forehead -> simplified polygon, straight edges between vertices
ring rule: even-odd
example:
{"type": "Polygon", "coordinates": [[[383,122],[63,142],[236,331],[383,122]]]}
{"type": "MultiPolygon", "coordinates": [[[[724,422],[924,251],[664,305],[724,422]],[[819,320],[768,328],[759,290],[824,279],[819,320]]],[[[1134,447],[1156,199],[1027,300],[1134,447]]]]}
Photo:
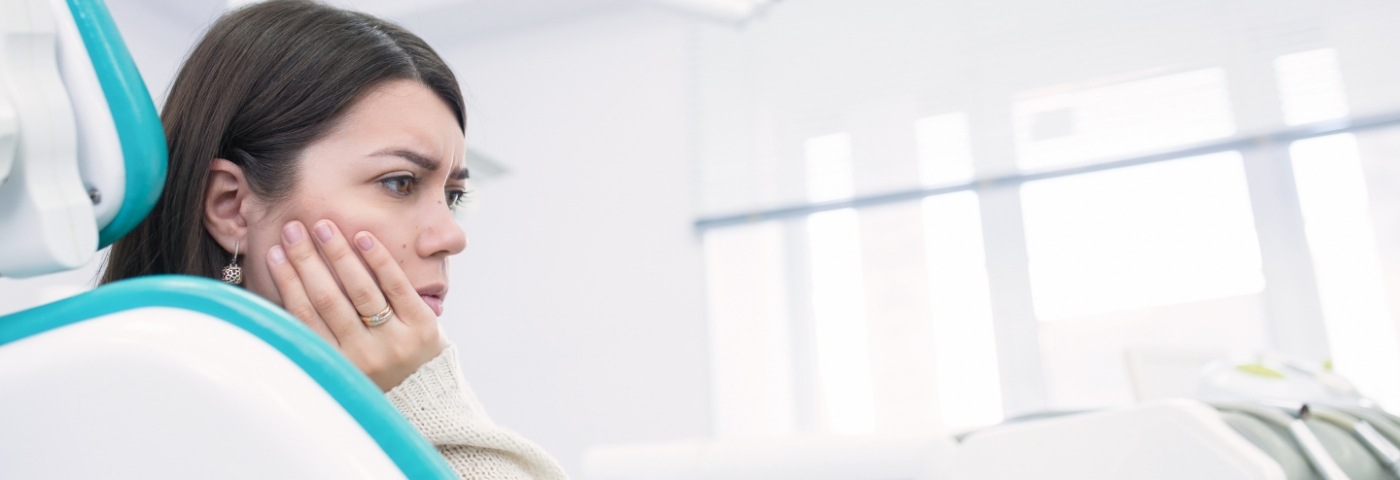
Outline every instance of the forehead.
{"type": "Polygon", "coordinates": [[[363,157],[388,148],[405,148],[420,152],[446,164],[458,165],[465,154],[464,135],[457,122],[456,116],[446,103],[431,90],[419,82],[408,80],[394,80],[379,85],[354,103],[325,137],[308,148],[309,161],[319,156],[315,153],[332,153],[337,156],[363,157]]]}

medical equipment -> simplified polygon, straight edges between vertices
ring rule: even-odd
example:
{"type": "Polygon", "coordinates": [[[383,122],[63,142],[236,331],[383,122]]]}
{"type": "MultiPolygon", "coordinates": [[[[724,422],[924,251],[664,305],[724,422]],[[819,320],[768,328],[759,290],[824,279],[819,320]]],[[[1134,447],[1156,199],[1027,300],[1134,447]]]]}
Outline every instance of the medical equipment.
{"type": "Polygon", "coordinates": [[[1259,355],[1207,364],[1201,371],[1198,396],[1207,400],[1168,400],[1103,411],[1068,415],[1043,421],[1013,422],[969,435],[960,446],[956,478],[968,480],[1014,478],[1034,472],[1037,478],[1129,478],[1140,479],[1197,478],[1244,478],[1350,480],[1400,478],[1400,447],[1400,422],[1361,394],[1350,381],[1325,368],[1314,368],[1274,355],[1259,355]],[[1017,452],[1018,461],[1008,461],[1012,451],[1017,452]]]}
{"type": "Polygon", "coordinates": [[[6,14],[0,18],[0,49],[0,180],[0,225],[6,225],[0,237],[0,276],[25,277],[75,268],[88,262],[95,252],[131,230],[154,204],[160,190],[156,188],[132,189],[141,185],[159,185],[164,179],[164,141],[158,120],[139,76],[105,10],[99,15],[91,2],[73,2],[71,7],[59,1],[4,0],[0,6],[6,14]],[[125,158],[150,160],[126,162],[125,158]]]}
{"type": "MultiPolygon", "coordinates": [[[[811,478],[854,480],[896,478],[927,480],[995,480],[1042,479],[1107,480],[1131,478],[1135,480],[1204,479],[1237,480],[1364,480],[1400,478],[1400,422],[1349,388],[1351,384],[1329,372],[1315,371],[1335,390],[1325,396],[1343,400],[1335,404],[1246,397],[1238,390],[1233,401],[1204,402],[1190,399],[1157,400],[1136,405],[1086,412],[1043,412],[980,429],[958,438],[938,432],[900,436],[871,435],[736,439],[597,447],[588,454],[583,471],[593,480],[628,480],[646,478],[720,479],[745,478],[811,478]]],[[[1270,388],[1266,391],[1318,393],[1318,388],[1270,388]]]]}
{"type": "Polygon", "coordinates": [[[1371,405],[1375,403],[1364,398],[1354,384],[1338,374],[1325,368],[1315,368],[1277,355],[1261,354],[1215,361],[1205,364],[1199,373],[1195,398],[1216,402],[1259,399],[1285,400],[1306,403],[1322,403],[1332,405],[1371,405]]]}
{"type": "MultiPolygon", "coordinates": [[[[117,282],[67,299],[0,318],[0,478],[456,478],[436,450],[404,420],[370,381],[329,345],[279,308],[250,293],[207,279],[179,276],[155,276],[117,282]]],[[[103,3],[99,0],[0,0],[0,276],[22,278],[74,268],[89,262],[97,251],[131,230],[153,207],[165,180],[165,140],[150,97],[103,3]]]]}

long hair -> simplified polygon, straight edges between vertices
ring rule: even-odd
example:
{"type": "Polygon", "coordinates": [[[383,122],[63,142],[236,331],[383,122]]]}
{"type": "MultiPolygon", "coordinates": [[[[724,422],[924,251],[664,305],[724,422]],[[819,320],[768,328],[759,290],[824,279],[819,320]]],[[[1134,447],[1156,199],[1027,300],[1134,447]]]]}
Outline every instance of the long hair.
{"type": "Polygon", "coordinates": [[[102,279],[103,284],[141,275],[171,273],[215,277],[230,258],[205,229],[203,204],[213,158],[224,158],[240,166],[253,194],[271,203],[285,200],[298,179],[301,154],[307,146],[324,136],[359,98],[387,80],[414,79],[432,90],[454,111],[460,127],[465,128],[464,103],[457,80],[447,65],[422,39],[393,24],[372,16],[307,1],[276,0],[254,4],[227,13],[214,23],[186,61],[173,84],[161,115],[169,152],[168,174],[163,192],[150,214],[130,233],[113,244],[102,279]]]}

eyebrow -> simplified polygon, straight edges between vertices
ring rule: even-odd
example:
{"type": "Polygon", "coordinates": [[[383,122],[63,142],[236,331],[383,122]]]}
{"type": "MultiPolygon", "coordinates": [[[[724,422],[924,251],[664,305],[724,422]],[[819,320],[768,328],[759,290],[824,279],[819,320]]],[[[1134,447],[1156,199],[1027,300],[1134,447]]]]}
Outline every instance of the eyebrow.
{"type": "MultiPolygon", "coordinates": [[[[370,157],[379,157],[388,156],[399,157],[415,164],[424,169],[431,171],[437,171],[441,166],[441,162],[437,160],[408,149],[400,148],[391,148],[379,151],[370,155],[370,157]]],[[[454,180],[464,180],[469,178],[469,172],[465,165],[461,166],[463,167],[451,173],[450,178],[454,180]]]]}

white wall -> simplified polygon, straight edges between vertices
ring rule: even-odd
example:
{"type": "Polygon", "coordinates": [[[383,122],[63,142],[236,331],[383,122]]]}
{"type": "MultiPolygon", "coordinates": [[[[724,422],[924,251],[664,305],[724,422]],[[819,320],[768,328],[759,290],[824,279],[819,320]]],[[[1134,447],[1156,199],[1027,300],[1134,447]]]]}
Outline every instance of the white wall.
{"type": "Polygon", "coordinates": [[[452,47],[438,47],[460,76],[468,97],[469,144],[501,160],[512,172],[480,190],[478,210],[468,221],[469,248],[454,265],[448,329],[460,348],[468,377],[494,419],[541,443],[577,476],[583,450],[596,443],[695,437],[709,434],[708,379],[699,241],[691,228],[693,201],[688,144],[688,25],[663,13],[625,9],[550,27],[452,47]]]}

